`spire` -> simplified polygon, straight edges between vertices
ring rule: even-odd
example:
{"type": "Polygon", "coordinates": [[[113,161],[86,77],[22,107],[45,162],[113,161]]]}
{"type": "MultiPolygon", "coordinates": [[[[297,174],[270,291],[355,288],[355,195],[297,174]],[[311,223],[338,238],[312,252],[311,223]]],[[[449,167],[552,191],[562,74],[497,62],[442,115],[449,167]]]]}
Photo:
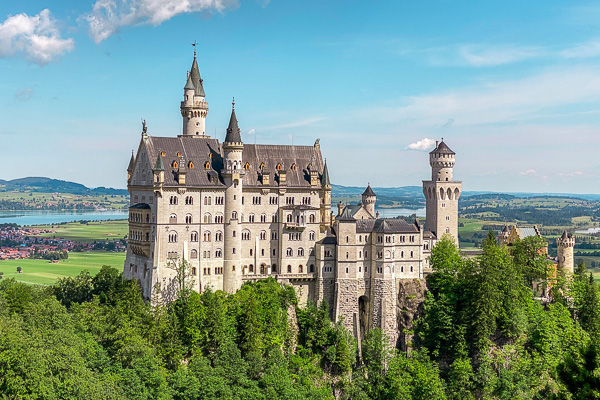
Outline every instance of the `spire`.
{"type": "Polygon", "coordinates": [[[368,197],[372,196],[376,196],[376,195],[373,191],[370,185],[370,183],[368,183],[368,185],[364,192],[363,192],[362,196],[366,196],[368,197]]]}
{"type": "Polygon", "coordinates": [[[127,169],[128,172],[132,172],[134,169],[135,160],[134,157],[133,151],[132,149],[132,153],[128,168],[127,169]]]}
{"type": "Polygon", "coordinates": [[[326,160],[325,161],[321,180],[322,182],[322,187],[329,186],[331,186],[328,170],[326,160]]]}
{"type": "Polygon", "coordinates": [[[189,74],[188,77],[186,84],[184,88],[185,89],[195,89],[195,87],[192,80],[191,74],[189,74]]]}
{"type": "Polygon", "coordinates": [[[205,97],[205,94],[202,83],[203,81],[200,76],[198,65],[197,63],[195,47],[194,48],[194,56],[189,78],[188,79],[188,83],[190,79],[196,90],[196,95],[200,96],[205,97]]]}
{"type": "Polygon", "coordinates": [[[234,143],[241,143],[242,141],[235,112],[235,101],[233,98],[232,105],[232,111],[229,123],[226,133],[225,142],[234,143]]]}
{"type": "Polygon", "coordinates": [[[568,234],[566,230],[564,230],[563,235],[562,233],[561,239],[566,240],[564,239],[568,239],[568,234]]]}
{"type": "Polygon", "coordinates": [[[154,167],[153,170],[156,171],[164,171],[164,168],[161,155],[160,152],[157,156],[156,162],[154,167]]]}
{"type": "Polygon", "coordinates": [[[442,138],[441,142],[437,143],[436,141],[436,145],[435,149],[430,152],[430,154],[435,153],[439,153],[450,154],[454,155],[455,153],[447,146],[442,138]]]}

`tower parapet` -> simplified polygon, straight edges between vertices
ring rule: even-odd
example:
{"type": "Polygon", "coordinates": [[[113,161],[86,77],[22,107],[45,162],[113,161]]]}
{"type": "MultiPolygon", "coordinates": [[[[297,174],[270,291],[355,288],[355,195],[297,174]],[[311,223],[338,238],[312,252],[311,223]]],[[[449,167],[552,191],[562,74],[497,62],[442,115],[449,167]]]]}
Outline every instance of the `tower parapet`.
{"type": "Polygon", "coordinates": [[[565,230],[562,235],[562,236],[556,239],[557,245],[557,252],[558,270],[564,273],[566,272],[572,274],[574,273],[574,252],[575,238],[565,230]]]}

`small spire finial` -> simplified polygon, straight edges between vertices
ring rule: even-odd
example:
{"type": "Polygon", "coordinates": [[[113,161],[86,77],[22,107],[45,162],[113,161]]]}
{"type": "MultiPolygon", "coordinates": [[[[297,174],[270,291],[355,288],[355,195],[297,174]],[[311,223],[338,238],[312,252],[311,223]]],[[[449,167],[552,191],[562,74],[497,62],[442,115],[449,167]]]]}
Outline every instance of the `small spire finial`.
{"type": "Polygon", "coordinates": [[[236,109],[235,108],[235,99],[233,96],[232,103],[232,110],[236,109]]]}
{"type": "Polygon", "coordinates": [[[196,49],[197,43],[195,40],[192,44],[192,45],[194,48],[194,58],[196,58],[196,49]]]}

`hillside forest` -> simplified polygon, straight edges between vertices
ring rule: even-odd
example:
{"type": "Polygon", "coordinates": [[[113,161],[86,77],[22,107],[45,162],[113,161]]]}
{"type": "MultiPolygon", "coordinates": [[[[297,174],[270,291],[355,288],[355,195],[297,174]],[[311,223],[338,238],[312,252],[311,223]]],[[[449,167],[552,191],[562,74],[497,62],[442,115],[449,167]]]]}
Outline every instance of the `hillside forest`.
{"type": "Polygon", "coordinates": [[[564,279],[551,274],[538,238],[528,238],[509,248],[498,246],[492,232],[485,240],[481,256],[464,259],[449,238],[441,240],[432,251],[431,261],[434,271],[427,279],[428,291],[414,326],[414,340],[404,352],[393,348],[379,329],[372,329],[359,344],[339,321],[330,321],[327,304],[299,305],[294,290],[271,279],[245,284],[235,295],[209,289],[199,294],[189,290],[185,263],[179,264],[176,284],[179,300],[165,305],[158,291],[152,302],[144,302],[136,281],[125,281],[119,271],[106,266],[93,278],[86,271],[74,277],[64,278],[52,286],[32,286],[9,279],[0,280],[0,391],[4,399],[437,399],[584,399],[600,397],[600,376],[598,346],[600,327],[599,289],[582,263],[572,278],[564,279]],[[545,286],[553,293],[550,301],[541,301],[536,293],[545,286]]]}

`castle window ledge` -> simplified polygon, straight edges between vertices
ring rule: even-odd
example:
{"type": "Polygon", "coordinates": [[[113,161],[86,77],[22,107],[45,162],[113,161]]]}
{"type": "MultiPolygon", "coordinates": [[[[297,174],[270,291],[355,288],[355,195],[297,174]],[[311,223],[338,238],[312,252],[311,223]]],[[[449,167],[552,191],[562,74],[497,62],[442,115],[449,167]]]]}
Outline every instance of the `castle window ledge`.
{"type": "Polygon", "coordinates": [[[306,223],[296,223],[290,222],[292,223],[285,223],[285,229],[294,230],[304,230],[306,227],[306,223]]]}
{"type": "Polygon", "coordinates": [[[221,174],[233,174],[244,175],[246,171],[243,169],[222,169],[221,172],[221,174]]]}

